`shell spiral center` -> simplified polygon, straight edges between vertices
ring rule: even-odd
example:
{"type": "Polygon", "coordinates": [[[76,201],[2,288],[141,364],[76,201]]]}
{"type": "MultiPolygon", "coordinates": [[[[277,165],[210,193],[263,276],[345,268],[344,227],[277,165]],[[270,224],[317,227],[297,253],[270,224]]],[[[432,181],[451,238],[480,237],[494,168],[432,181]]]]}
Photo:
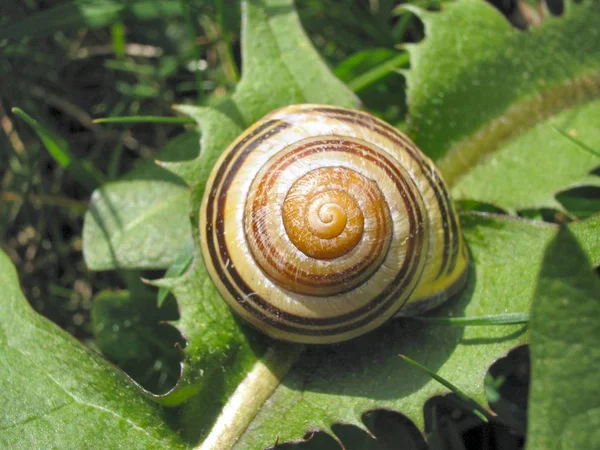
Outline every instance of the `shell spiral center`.
{"type": "Polygon", "coordinates": [[[375,181],[349,167],[339,166],[328,166],[311,170],[301,175],[292,183],[284,194],[280,205],[265,207],[265,202],[277,192],[278,182],[272,177],[286,179],[284,175],[273,172],[259,174],[254,183],[266,185],[265,179],[270,179],[271,195],[265,187],[260,196],[251,198],[246,206],[246,236],[253,255],[264,273],[286,289],[300,294],[327,296],[345,292],[365,282],[378,267],[386,256],[393,232],[390,215],[386,200],[375,181]],[[278,229],[277,223],[281,224],[281,233],[271,232],[278,229]]]}
{"type": "MultiPolygon", "coordinates": [[[[356,186],[351,186],[352,183],[359,183],[363,189],[373,189],[371,181],[350,169],[339,167],[327,167],[310,171],[295,182],[287,193],[282,209],[283,222],[287,235],[296,248],[309,257],[320,259],[332,259],[340,257],[355,248],[363,236],[365,222],[361,206],[356,197],[356,186]]],[[[377,201],[385,201],[382,197],[377,201]]]]}

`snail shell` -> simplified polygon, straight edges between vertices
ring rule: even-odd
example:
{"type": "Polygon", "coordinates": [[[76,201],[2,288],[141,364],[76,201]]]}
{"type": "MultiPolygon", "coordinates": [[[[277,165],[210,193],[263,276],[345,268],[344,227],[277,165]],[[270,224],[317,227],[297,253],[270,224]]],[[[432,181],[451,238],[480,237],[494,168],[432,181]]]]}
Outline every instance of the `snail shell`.
{"type": "Polygon", "coordinates": [[[200,212],[200,229],[203,257],[209,273],[221,294],[234,311],[261,331],[277,339],[307,343],[333,343],[353,338],[374,329],[395,315],[410,315],[436,306],[461,289],[467,279],[468,255],[457,216],[437,168],[408,138],[386,123],[364,112],[322,105],[294,105],[274,111],[249,128],[225,151],[217,162],[207,183],[200,212]]]}

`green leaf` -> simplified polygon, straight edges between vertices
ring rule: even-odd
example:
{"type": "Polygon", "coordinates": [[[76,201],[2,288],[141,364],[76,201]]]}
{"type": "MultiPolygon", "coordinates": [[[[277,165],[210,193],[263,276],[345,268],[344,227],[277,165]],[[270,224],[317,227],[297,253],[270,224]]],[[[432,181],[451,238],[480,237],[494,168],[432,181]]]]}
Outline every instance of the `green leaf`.
{"type": "MultiPolygon", "coordinates": [[[[588,186],[583,186],[569,189],[558,194],[556,198],[559,201],[572,217],[579,219],[586,219],[600,213],[600,187],[588,186]]],[[[596,169],[593,174],[598,174],[596,169]]]]}
{"type": "MultiPolygon", "coordinates": [[[[411,68],[407,73],[410,131],[420,146],[439,163],[447,180],[453,185],[489,153],[496,152],[491,160],[484,160],[484,164],[475,168],[478,173],[463,186],[457,186],[457,194],[464,198],[473,198],[497,205],[509,211],[522,207],[558,206],[552,200],[556,192],[586,179],[590,167],[599,162],[591,156],[581,159],[580,151],[555,132],[547,134],[543,129],[536,128],[521,141],[509,142],[516,136],[554,115],[597,97],[600,92],[600,54],[596,47],[600,9],[597,1],[565,2],[565,13],[560,17],[549,16],[541,26],[524,32],[515,29],[489,4],[476,0],[461,0],[453,3],[444,3],[441,12],[416,11],[425,24],[426,37],[423,42],[407,47],[411,57],[411,68]],[[507,179],[515,168],[520,177],[517,185],[507,179]],[[540,167],[539,172],[523,174],[525,164],[528,169],[540,167]],[[573,159],[573,170],[563,165],[566,158],[573,159]],[[556,142],[548,150],[545,146],[552,137],[556,142]],[[501,175],[504,183],[497,183],[501,175]]],[[[597,112],[589,110],[579,120],[584,121],[575,129],[583,134],[589,132],[597,139],[597,132],[589,130],[589,123],[597,112]]],[[[548,123],[552,125],[567,125],[568,112],[548,123]]]]}
{"type": "MultiPolygon", "coordinates": [[[[484,377],[490,365],[516,345],[527,341],[526,328],[522,325],[507,325],[454,327],[423,323],[412,318],[395,321],[368,335],[349,343],[327,348],[312,348],[301,357],[300,362],[283,380],[267,404],[259,413],[239,442],[237,448],[262,448],[272,444],[277,436],[282,441],[301,438],[308,429],[330,430],[334,423],[344,423],[364,427],[360,418],[364,412],[376,408],[396,410],[407,416],[422,430],[424,425],[423,405],[430,397],[449,392],[425,374],[402,361],[397,355],[406,355],[433,370],[480,404],[487,405],[484,386],[484,377]]],[[[509,219],[501,216],[467,215],[462,220],[473,261],[468,288],[462,296],[435,311],[435,317],[468,317],[494,314],[527,312],[535,293],[535,287],[545,246],[556,232],[556,227],[543,223],[509,219]]]]}
{"type": "Polygon", "coordinates": [[[182,344],[180,336],[175,329],[164,322],[175,319],[178,315],[175,302],[169,302],[161,308],[157,307],[154,294],[147,288],[143,290],[137,289],[133,292],[121,291],[116,292],[104,291],[95,296],[91,316],[92,330],[96,338],[94,342],[106,357],[121,368],[147,390],[156,393],[168,392],[176,383],[179,377],[179,349],[182,344]]]}
{"type": "Polygon", "coordinates": [[[600,100],[568,109],[562,113],[540,124],[507,144],[460,179],[452,191],[453,197],[459,199],[463,198],[496,204],[510,211],[534,208],[551,208],[559,210],[564,209],[554,195],[564,189],[585,185],[593,185],[600,186],[600,177],[588,175],[594,168],[600,165],[600,157],[584,150],[576,143],[555,131],[556,126],[566,127],[583,142],[592,147],[600,148],[600,129],[597,125],[597,119],[600,115],[600,100]]]}
{"type": "MultiPolygon", "coordinates": [[[[190,229],[187,211],[190,196],[189,190],[180,179],[164,169],[150,162],[141,165],[122,179],[104,185],[93,193],[89,210],[85,217],[83,236],[84,259],[91,270],[107,270],[117,268],[167,268],[185,248],[190,239],[190,229]]],[[[159,156],[164,159],[184,159],[198,152],[199,137],[198,133],[186,133],[172,140],[161,152],[159,156]]]]}
{"type": "MultiPolygon", "coordinates": [[[[176,257],[172,264],[167,270],[164,275],[164,278],[176,278],[184,274],[188,269],[194,258],[192,241],[188,243],[190,244],[184,248],[183,252],[176,257]]],[[[169,288],[160,288],[157,297],[157,304],[159,308],[161,307],[167,298],[170,292],[169,288]]]]}
{"type": "MultiPolygon", "coordinates": [[[[294,361],[299,347],[282,343],[277,346],[277,352],[267,351],[267,345],[271,342],[259,333],[241,324],[232,314],[226,304],[222,301],[208,275],[201,260],[196,260],[188,273],[177,279],[166,278],[155,283],[160,286],[168,286],[177,299],[181,318],[172,322],[187,340],[183,354],[182,375],[175,389],[156,400],[167,405],[181,405],[178,421],[183,436],[190,442],[200,442],[206,437],[230,395],[254,367],[264,367],[261,357],[269,362],[271,369],[265,373],[269,381],[267,389],[277,385],[268,377],[269,373],[283,370],[281,377],[294,361]]],[[[262,405],[262,401],[256,402],[257,398],[251,398],[245,410],[250,411],[262,405]]]]}
{"type": "Polygon", "coordinates": [[[124,374],[78,342],[71,336],[33,311],[20,291],[16,272],[8,257],[0,250],[0,283],[2,287],[0,325],[0,405],[2,409],[0,420],[0,448],[125,448],[136,449],[159,448],[185,448],[181,438],[165,423],[165,411],[149,400],[135,384],[124,374]]]}
{"type": "Polygon", "coordinates": [[[531,373],[532,381],[530,391],[527,449],[597,448],[600,444],[600,386],[598,382],[597,369],[600,364],[600,321],[600,279],[593,273],[586,255],[582,252],[572,234],[566,229],[562,229],[546,250],[534,303],[532,307],[531,333],[531,373]]]}

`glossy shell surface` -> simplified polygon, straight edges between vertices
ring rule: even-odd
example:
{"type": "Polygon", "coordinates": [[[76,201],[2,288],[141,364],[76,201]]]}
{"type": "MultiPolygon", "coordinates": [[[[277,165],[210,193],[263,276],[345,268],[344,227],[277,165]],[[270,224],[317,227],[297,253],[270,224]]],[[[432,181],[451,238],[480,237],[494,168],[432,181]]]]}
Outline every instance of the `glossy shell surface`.
{"type": "Polygon", "coordinates": [[[199,218],[203,256],[209,273],[223,297],[236,312],[261,331],[275,338],[303,343],[333,343],[353,338],[374,329],[398,313],[408,315],[434,307],[458,291],[466,279],[468,257],[457,216],[437,168],[408,138],[389,125],[364,112],[322,105],[296,105],[274,111],[252,126],[227,149],[216,164],[207,184],[199,218]]]}

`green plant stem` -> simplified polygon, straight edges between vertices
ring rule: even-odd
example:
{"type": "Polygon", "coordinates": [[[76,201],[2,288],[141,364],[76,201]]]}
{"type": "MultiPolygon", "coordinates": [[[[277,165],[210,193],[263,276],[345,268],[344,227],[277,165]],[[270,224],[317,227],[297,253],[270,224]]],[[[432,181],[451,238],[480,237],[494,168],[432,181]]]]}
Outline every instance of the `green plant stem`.
{"type": "Polygon", "coordinates": [[[123,59],[126,53],[125,28],[124,22],[117,22],[112,26],[111,31],[114,53],[115,51],[115,56],[119,59],[123,59]]]}
{"type": "Polygon", "coordinates": [[[264,403],[272,394],[296,361],[304,349],[303,345],[281,343],[277,342],[272,345],[238,386],[225,405],[206,439],[196,449],[201,450],[223,450],[230,449],[244,432],[261,408],[264,403]]]}
{"type": "Polygon", "coordinates": [[[122,116],[120,117],[113,117],[99,118],[92,121],[95,123],[125,124],[140,123],[149,123],[172,124],[190,124],[195,123],[195,120],[184,117],[169,117],[147,116],[122,116]]]}
{"type": "Polygon", "coordinates": [[[353,91],[357,93],[376,83],[383,78],[387,76],[396,69],[407,66],[409,62],[409,55],[403,52],[385,62],[385,63],[379,65],[350,81],[348,85],[353,91]]]}

